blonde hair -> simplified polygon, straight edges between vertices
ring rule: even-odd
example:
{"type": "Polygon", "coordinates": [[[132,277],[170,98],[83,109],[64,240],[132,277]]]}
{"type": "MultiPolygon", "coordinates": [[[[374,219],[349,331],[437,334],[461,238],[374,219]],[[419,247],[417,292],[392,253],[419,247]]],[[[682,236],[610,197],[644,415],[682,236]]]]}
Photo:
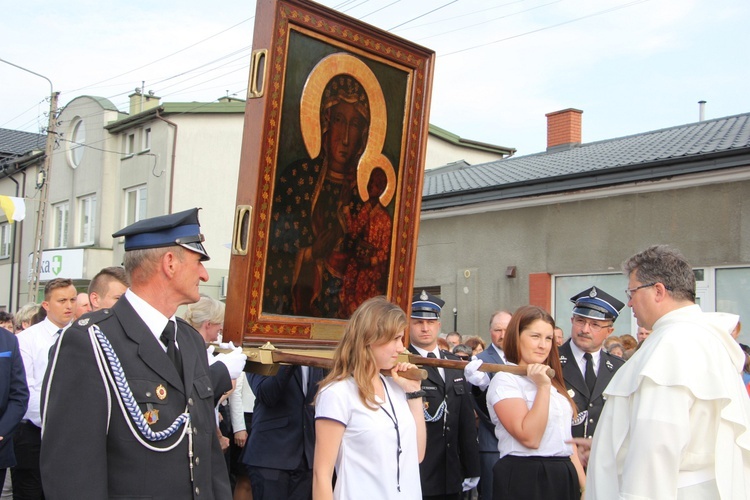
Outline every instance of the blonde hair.
{"type": "Polygon", "coordinates": [[[225,304],[212,298],[202,294],[198,302],[188,305],[184,317],[185,320],[191,324],[194,328],[198,329],[207,321],[214,324],[220,324],[224,322],[225,308],[225,304]]]}
{"type": "Polygon", "coordinates": [[[355,311],[347,324],[341,340],[333,354],[333,365],[329,374],[319,385],[323,387],[330,383],[343,380],[352,376],[357,386],[360,399],[365,406],[375,411],[378,407],[372,382],[379,371],[371,347],[391,341],[401,332],[405,330],[408,324],[406,316],[403,310],[383,296],[378,296],[365,301],[355,311]]]}

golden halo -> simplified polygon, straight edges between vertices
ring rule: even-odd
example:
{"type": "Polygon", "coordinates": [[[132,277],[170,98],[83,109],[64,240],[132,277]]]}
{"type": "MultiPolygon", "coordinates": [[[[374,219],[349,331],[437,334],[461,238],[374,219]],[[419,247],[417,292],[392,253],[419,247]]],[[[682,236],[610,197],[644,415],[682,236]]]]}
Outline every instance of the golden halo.
{"type": "Polygon", "coordinates": [[[324,88],[335,75],[348,74],[357,79],[366,91],[370,106],[370,123],[367,144],[357,166],[357,180],[359,195],[364,202],[368,199],[367,185],[372,169],[377,166],[384,170],[389,184],[379,198],[385,207],[390,202],[396,190],[396,175],[390,160],[382,154],[387,125],[386,105],[382,89],[374,73],[363,61],[347,53],[336,53],[323,58],[312,70],[305,83],[302,93],[300,105],[300,118],[301,130],[306,149],[310,158],[316,158],[320,154],[321,144],[320,106],[324,88]]]}
{"type": "Polygon", "coordinates": [[[389,160],[385,155],[379,154],[374,154],[368,157],[367,168],[363,168],[363,163],[361,160],[357,172],[357,181],[359,193],[363,201],[369,200],[369,194],[367,187],[372,170],[379,167],[385,172],[387,179],[387,184],[385,189],[379,198],[381,203],[384,207],[390,203],[395,193],[396,187],[396,179],[395,172],[389,160]]]}

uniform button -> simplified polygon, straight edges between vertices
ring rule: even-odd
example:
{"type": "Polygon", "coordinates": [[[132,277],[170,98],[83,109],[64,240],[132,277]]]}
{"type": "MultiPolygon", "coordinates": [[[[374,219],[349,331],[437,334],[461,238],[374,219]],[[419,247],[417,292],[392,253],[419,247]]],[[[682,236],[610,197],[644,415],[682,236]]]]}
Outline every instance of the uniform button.
{"type": "Polygon", "coordinates": [[[193,400],[194,399],[190,398],[188,400],[188,405],[193,406],[194,402],[193,404],[193,400]]]}
{"type": "Polygon", "coordinates": [[[593,418],[589,420],[589,423],[594,423],[595,420],[593,418]]]}
{"type": "Polygon", "coordinates": [[[199,465],[200,464],[200,460],[199,457],[195,457],[195,465],[199,465]]]}
{"type": "Polygon", "coordinates": [[[593,407],[593,403],[590,403],[589,406],[591,409],[593,407]]]}
{"type": "Polygon", "coordinates": [[[450,431],[450,427],[446,427],[446,431],[449,432],[450,431]]]}
{"type": "Polygon", "coordinates": [[[449,448],[450,448],[451,445],[449,444],[451,443],[447,443],[446,447],[449,448]]]}
{"type": "Polygon", "coordinates": [[[151,397],[151,392],[147,392],[145,393],[146,397],[151,397]]]}
{"type": "Polygon", "coordinates": [[[198,433],[198,429],[197,427],[193,427],[193,434],[197,435],[198,433]]]}
{"type": "Polygon", "coordinates": [[[199,487],[195,487],[195,494],[198,495],[200,494],[200,489],[199,487]]]}

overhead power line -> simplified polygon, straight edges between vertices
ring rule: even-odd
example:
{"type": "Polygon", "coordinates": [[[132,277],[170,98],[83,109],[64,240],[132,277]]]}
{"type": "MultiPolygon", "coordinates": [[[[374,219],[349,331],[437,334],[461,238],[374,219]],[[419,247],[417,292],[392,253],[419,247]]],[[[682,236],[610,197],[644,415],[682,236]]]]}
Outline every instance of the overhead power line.
{"type": "Polygon", "coordinates": [[[551,29],[576,22],[585,19],[608,13],[626,8],[649,1],[650,0],[638,0],[600,11],[594,13],[551,25],[490,42],[485,43],[446,53],[440,54],[436,57],[444,57],[484,47],[539,32],[551,29]]]}

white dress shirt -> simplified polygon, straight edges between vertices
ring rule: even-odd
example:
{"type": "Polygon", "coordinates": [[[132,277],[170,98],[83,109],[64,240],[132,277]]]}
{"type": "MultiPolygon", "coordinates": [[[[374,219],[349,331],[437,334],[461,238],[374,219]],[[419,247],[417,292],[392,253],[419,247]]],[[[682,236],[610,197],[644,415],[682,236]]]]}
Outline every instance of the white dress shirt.
{"type": "Polygon", "coordinates": [[[35,425],[41,428],[40,401],[41,391],[45,373],[48,365],[50,348],[54,345],[59,336],[58,331],[67,327],[59,328],[48,317],[41,322],[33,325],[19,333],[17,337],[26,375],[27,384],[29,389],[29,398],[28,407],[24,417],[35,425]]]}
{"type": "MultiPolygon", "coordinates": [[[[582,375],[583,375],[585,379],[586,366],[586,361],[584,358],[585,352],[578,348],[575,343],[571,341],[570,344],[571,350],[582,375]]],[[[601,349],[593,353],[591,353],[593,365],[594,374],[598,376],[599,364],[600,366],[601,349]]]]}
{"type": "MultiPolygon", "coordinates": [[[[427,357],[427,354],[431,352],[434,354],[437,359],[441,359],[440,351],[439,347],[435,347],[432,351],[427,351],[419,347],[412,344],[412,345],[422,357],[427,357]]],[[[444,382],[445,380],[445,370],[441,367],[437,367],[438,371],[444,382]]]]}
{"type": "MultiPolygon", "coordinates": [[[[168,321],[176,321],[174,315],[170,318],[167,318],[161,313],[143,299],[137,295],[129,288],[125,291],[125,296],[138,315],[144,322],[155,337],[157,341],[164,351],[167,352],[167,346],[162,343],[160,338],[168,321]]],[[[175,346],[179,349],[179,329],[175,327],[175,346]]]]}

